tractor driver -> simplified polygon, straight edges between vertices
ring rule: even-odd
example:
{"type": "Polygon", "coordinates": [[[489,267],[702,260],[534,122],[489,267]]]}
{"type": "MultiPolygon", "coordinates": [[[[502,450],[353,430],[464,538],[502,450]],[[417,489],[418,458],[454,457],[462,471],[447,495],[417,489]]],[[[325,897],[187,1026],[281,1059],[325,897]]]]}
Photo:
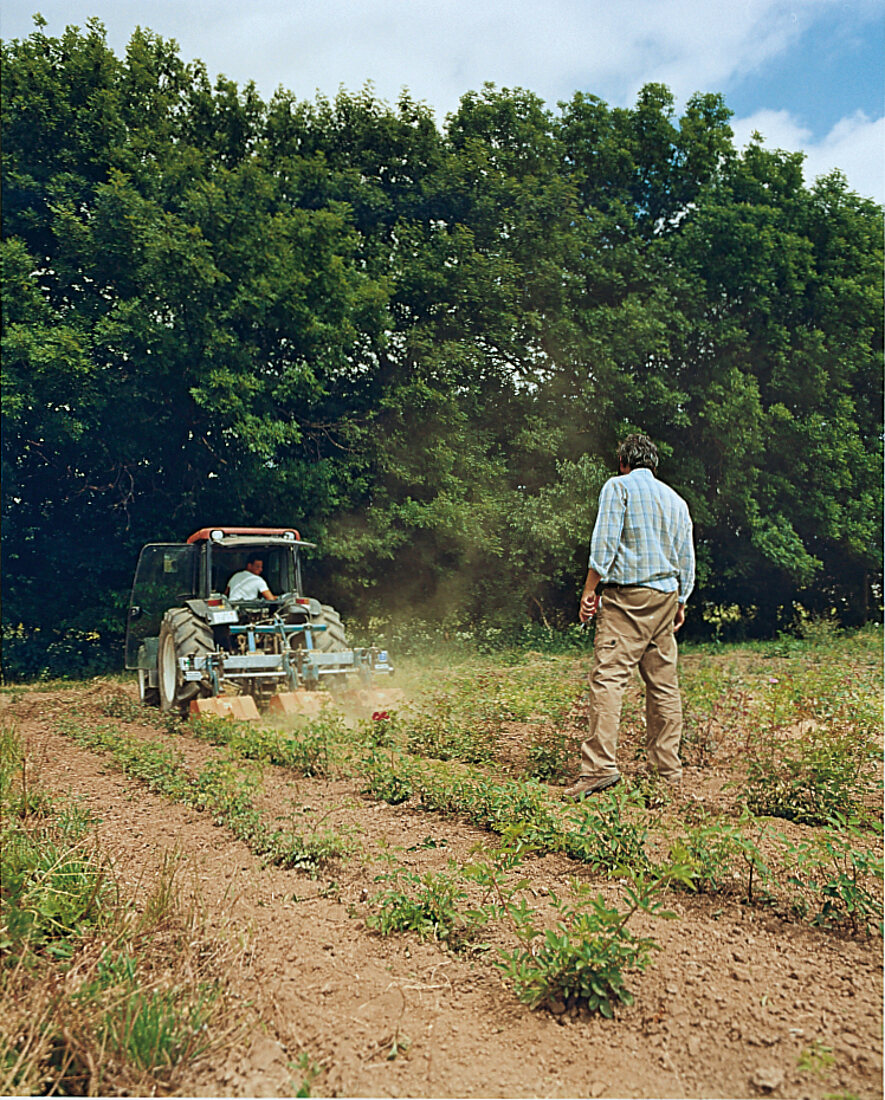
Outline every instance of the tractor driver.
{"type": "Polygon", "coordinates": [[[228,597],[233,601],[255,600],[260,597],[270,601],[276,598],[269,589],[266,582],[261,575],[263,568],[263,560],[260,554],[252,554],[248,559],[244,570],[239,571],[231,577],[226,590],[228,597]]]}

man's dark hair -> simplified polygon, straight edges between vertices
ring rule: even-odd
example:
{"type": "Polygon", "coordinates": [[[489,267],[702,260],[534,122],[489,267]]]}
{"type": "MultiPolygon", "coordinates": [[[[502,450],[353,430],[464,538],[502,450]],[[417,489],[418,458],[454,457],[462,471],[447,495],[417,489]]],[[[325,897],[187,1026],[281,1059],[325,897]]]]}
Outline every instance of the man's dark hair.
{"type": "Polygon", "coordinates": [[[263,560],[264,558],[264,554],[260,552],[256,552],[249,555],[246,562],[246,565],[250,565],[256,561],[263,560]]]}
{"type": "Polygon", "coordinates": [[[656,447],[648,436],[640,434],[630,434],[618,445],[617,456],[619,461],[631,469],[646,468],[656,471],[658,466],[658,452],[656,447]]]}

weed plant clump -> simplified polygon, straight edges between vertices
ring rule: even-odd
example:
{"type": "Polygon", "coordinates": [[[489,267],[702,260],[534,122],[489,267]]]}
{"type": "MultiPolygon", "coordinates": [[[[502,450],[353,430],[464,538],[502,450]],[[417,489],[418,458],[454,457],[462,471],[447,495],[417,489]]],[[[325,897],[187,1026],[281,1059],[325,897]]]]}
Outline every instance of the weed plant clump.
{"type": "Polygon", "coordinates": [[[567,1007],[580,1005],[611,1019],[618,1004],[632,1005],[634,997],[626,985],[625,971],[645,969],[658,945],[651,937],[636,937],[626,926],[637,911],[672,920],[676,915],[664,909],[658,895],[674,875],[681,875],[679,868],[669,868],[649,876],[641,873],[632,878],[625,888],[626,907],[607,904],[601,895],[593,896],[588,885],[573,883],[573,900],[565,900],[551,894],[550,900],[559,917],[554,928],[538,929],[532,912],[525,909],[515,922],[521,947],[501,951],[498,966],[519,1000],[533,1008],[543,1006],[559,1014],[567,1007]]]}
{"type": "Polygon", "coordinates": [[[131,721],[143,721],[145,716],[144,707],[134,700],[122,690],[106,691],[99,697],[99,708],[101,713],[106,716],[131,721]]]}
{"type": "Polygon", "coordinates": [[[685,764],[701,767],[708,767],[729,733],[744,725],[750,712],[750,696],[743,678],[732,665],[724,666],[708,661],[687,663],[679,675],[683,699],[683,733],[681,756],[685,764]]]}
{"type": "Polygon", "coordinates": [[[881,654],[871,648],[872,632],[862,631],[850,638],[830,639],[827,647],[801,642],[801,649],[757,679],[744,749],[748,760],[745,789],[747,806],[756,814],[774,816],[813,826],[824,826],[833,814],[846,814],[871,822],[881,817],[881,654]]]}
{"type": "Polygon", "coordinates": [[[670,842],[669,859],[685,868],[685,879],[675,884],[699,893],[710,894],[742,893],[748,903],[770,898],[773,885],[773,874],[762,854],[760,842],[768,827],[764,823],[760,825],[746,810],[736,822],[715,817],[703,810],[698,810],[695,821],[686,823],[684,829],[670,842]],[[756,839],[748,834],[756,831],[756,839]]]}
{"type": "Polygon", "coordinates": [[[526,775],[539,781],[562,786],[572,778],[579,749],[579,740],[555,727],[546,731],[529,745],[527,752],[526,775]]]}
{"type": "Polygon", "coordinates": [[[757,738],[753,754],[747,766],[746,804],[754,814],[778,817],[813,826],[825,825],[834,814],[844,813],[857,816],[869,804],[874,790],[873,767],[878,756],[870,729],[842,716],[819,725],[812,719],[805,728],[793,728],[788,736],[782,727],[769,728],[757,738]]]}
{"type": "Polygon", "coordinates": [[[416,874],[403,868],[397,868],[391,872],[380,876],[375,880],[386,884],[384,888],[368,900],[372,910],[366,918],[366,926],[386,936],[394,932],[412,932],[422,938],[431,938],[442,941],[454,949],[460,946],[469,938],[472,931],[471,923],[463,916],[467,894],[454,872],[416,874]]]}
{"type": "Polygon", "coordinates": [[[409,752],[444,761],[455,759],[470,763],[482,763],[491,760],[493,752],[493,736],[482,723],[471,722],[466,725],[452,719],[451,715],[444,712],[451,708],[443,707],[443,713],[424,712],[410,721],[406,727],[406,747],[409,752]]]}
{"type": "Polygon", "coordinates": [[[787,882],[795,889],[791,900],[793,912],[811,920],[812,924],[826,929],[843,928],[855,934],[883,933],[883,860],[881,852],[881,829],[877,831],[878,841],[875,848],[871,847],[869,829],[863,827],[858,819],[835,814],[819,834],[807,839],[791,843],[785,840],[787,863],[791,870],[787,882]]]}
{"type": "Polygon", "coordinates": [[[562,850],[571,857],[610,875],[639,873],[649,868],[650,862],[645,847],[649,831],[649,817],[642,794],[620,787],[616,787],[602,793],[594,802],[578,804],[567,811],[563,820],[562,850]],[[630,820],[631,813],[635,820],[630,820]]]}
{"type": "Polygon", "coordinates": [[[416,769],[413,775],[413,785],[421,808],[446,814],[458,814],[475,824],[492,832],[502,834],[514,824],[523,824],[530,840],[545,848],[556,848],[559,827],[550,805],[547,789],[533,780],[524,781],[514,780],[494,781],[480,773],[464,770],[456,772],[440,767],[416,769]]]}
{"type": "Polygon", "coordinates": [[[502,722],[563,722],[571,710],[580,687],[582,672],[580,665],[573,659],[550,657],[534,652],[513,654],[513,661],[503,668],[500,661],[493,663],[486,657],[477,657],[468,667],[450,666],[434,671],[434,690],[421,698],[421,712],[442,720],[444,724],[466,726],[471,724],[492,731],[502,722]]]}
{"type": "Polygon", "coordinates": [[[72,941],[101,925],[106,905],[113,891],[108,868],[90,839],[91,818],[87,812],[73,804],[54,808],[45,794],[37,799],[34,787],[28,787],[26,760],[15,732],[7,726],[0,733],[0,792],[2,796],[2,824],[0,828],[0,877],[3,905],[0,920],[0,948],[9,963],[41,950],[62,958],[72,953],[72,941]]]}
{"type": "Polygon", "coordinates": [[[76,804],[53,799],[28,776],[27,761],[13,730],[0,732],[0,794],[2,798],[2,919],[0,923],[0,1090],[1,1094],[148,1095],[173,1090],[181,1072],[197,1058],[227,1043],[235,1033],[226,985],[231,956],[227,947],[204,937],[194,907],[184,907],[174,882],[175,860],[167,860],[155,886],[138,911],[120,898],[111,864],[88,838],[93,822],[76,804]]]}
{"type": "Polygon", "coordinates": [[[413,769],[403,754],[395,750],[382,752],[373,748],[362,764],[362,793],[391,805],[398,805],[410,799],[413,793],[412,778],[413,769]]]}

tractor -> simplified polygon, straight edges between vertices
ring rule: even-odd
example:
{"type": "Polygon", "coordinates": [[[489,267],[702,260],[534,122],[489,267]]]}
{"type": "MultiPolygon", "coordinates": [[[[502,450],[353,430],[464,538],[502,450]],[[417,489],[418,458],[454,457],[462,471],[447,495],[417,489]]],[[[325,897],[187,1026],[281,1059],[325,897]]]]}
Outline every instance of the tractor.
{"type": "Polygon", "coordinates": [[[350,648],[339,614],[332,607],[302,593],[301,550],[316,545],[302,540],[296,528],[206,527],[195,532],[184,543],[144,545],[138,558],[128,613],[125,652],[125,668],[137,670],[140,702],[170,713],[233,713],[235,717],[256,718],[267,708],[284,714],[312,709],[299,704],[320,702],[312,693],[325,686],[335,695],[362,691],[363,699],[378,679],[394,673],[386,652],[375,647],[350,648]],[[228,584],[257,555],[261,559],[266,590],[276,598],[231,599],[228,584]]]}

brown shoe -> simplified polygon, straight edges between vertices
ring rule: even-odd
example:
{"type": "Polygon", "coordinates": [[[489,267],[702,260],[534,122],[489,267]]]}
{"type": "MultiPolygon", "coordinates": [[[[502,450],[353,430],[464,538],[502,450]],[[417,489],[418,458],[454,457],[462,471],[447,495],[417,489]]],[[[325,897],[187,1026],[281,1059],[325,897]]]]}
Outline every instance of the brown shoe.
{"type": "Polygon", "coordinates": [[[619,783],[621,779],[619,773],[596,778],[587,776],[581,777],[574,785],[563,790],[563,798],[572,801],[581,801],[587,796],[607,789],[619,783]]]}

